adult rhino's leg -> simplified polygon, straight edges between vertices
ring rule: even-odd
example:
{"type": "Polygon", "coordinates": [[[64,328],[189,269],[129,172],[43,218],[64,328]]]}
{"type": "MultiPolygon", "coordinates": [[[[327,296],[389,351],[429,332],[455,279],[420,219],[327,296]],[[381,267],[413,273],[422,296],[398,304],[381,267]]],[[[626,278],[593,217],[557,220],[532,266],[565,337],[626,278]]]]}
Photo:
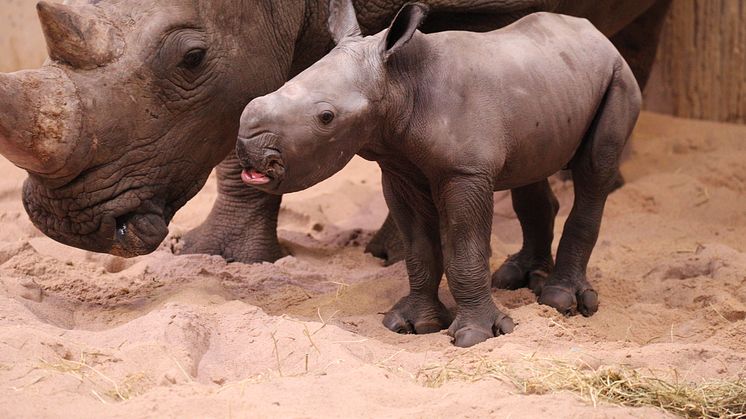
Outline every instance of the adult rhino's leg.
{"type": "Polygon", "coordinates": [[[664,21],[672,0],[658,0],[655,4],[616,34],[610,38],[612,42],[620,52],[629,65],[641,89],[644,89],[649,79],[656,55],[660,36],[664,21]]]}
{"type": "Polygon", "coordinates": [[[277,237],[277,220],[282,196],[270,195],[244,185],[241,180],[241,167],[232,152],[217,168],[218,182],[218,197],[208,217],[204,223],[184,236],[184,253],[203,253],[223,256],[226,260],[247,263],[274,261],[283,256],[277,237]]]}
{"type": "Polygon", "coordinates": [[[370,253],[374,256],[384,260],[386,267],[404,259],[404,248],[401,235],[391,214],[389,214],[381,227],[366,247],[365,252],[370,253]]]}
{"type": "Polygon", "coordinates": [[[542,285],[547,276],[551,273],[554,266],[551,250],[555,217],[559,209],[559,203],[552,191],[547,179],[540,182],[511,190],[513,207],[519,219],[523,235],[523,245],[519,252],[509,257],[497,271],[492,275],[492,286],[501,289],[514,289],[529,287],[536,292],[540,291],[542,285]]]}

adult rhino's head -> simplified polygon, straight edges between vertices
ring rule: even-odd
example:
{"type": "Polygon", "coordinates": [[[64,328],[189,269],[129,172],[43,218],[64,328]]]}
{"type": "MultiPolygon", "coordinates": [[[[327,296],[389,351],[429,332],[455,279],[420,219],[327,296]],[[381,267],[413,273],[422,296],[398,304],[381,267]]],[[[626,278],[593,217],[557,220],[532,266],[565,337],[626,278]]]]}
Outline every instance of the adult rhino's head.
{"type": "Polygon", "coordinates": [[[409,77],[399,65],[400,51],[408,44],[427,15],[429,8],[421,3],[408,3],[398,13],[388,29],[374,36],[362,37],[351,0],[330,0],[329,30],[338,45],[327,55],[273,93],[255,99],[246,106],[242,115],[236,152],[243,169],[242,178],[244,183],[269,193],[281,194],[303,190],[331,176],[340,170],[364,147],[387,135],[391,128],[406,119],[404,108],[397,106],[399,99],[409,100],[399,92],[398,85],[409,77]]]}
{"type": "Polygon", "coordinates": [[[73,0],[64,5],[40,2],[37,7],[51,59],[40,69],[0,75],[0,153],[30,174],[22,193],[25,207],[35,225],[54,240],[88,250],[130,256],[147,253],[155,249],[167,234],[167,225],[175,212],[202,187],[212,168],[225,157],[235,143],[239,115],[246,102],[279,86],[288,75],[296,34],[282,32],[301,25],[292,18],[300,19],[304,13],[288,9],[299,7],[258,0],[218,1],[168,0],[73,0]]]}

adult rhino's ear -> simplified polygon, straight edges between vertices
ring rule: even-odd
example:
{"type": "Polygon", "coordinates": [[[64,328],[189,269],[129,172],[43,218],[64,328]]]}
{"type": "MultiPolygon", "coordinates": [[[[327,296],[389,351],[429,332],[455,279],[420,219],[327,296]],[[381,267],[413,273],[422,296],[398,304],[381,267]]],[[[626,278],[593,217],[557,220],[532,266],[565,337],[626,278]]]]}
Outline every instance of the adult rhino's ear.
{"type": "Polygon", "coordinates": [[[329,9],[328,28],[335,43],[338,44],[344,39],[348,37],[356,37],[361,36],[361,31],[356,17],[356,13],[351,0],[329,0],[329,9]]]}
{"type": "Polygon", "coordinates": [[[381,51],[384,62],[391,56],[408,43],[414,35],[416,31],[425,19],[429,11],[429,7],[421,3],[407,3],[397,14],[387,31],[382,42],[381,51]]]}

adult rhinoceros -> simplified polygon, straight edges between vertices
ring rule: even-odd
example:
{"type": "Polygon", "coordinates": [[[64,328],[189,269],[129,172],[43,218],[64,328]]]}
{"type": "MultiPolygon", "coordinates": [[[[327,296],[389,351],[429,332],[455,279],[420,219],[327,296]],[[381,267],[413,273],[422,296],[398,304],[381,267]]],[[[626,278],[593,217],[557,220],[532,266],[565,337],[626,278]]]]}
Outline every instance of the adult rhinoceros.
{"type": "MultiPolygon", "coordinates": [[[[200,190],[214,166],[218,165],[219,197],[205,224],[185,237],[186,251],[215,254],[243,262],[276,260],[281,254],[275,230],[280,199],[242,186],[239,167],[231,153],[235,144],[241,110],[253,98],[272,91],[325,54],[333,45],[326,28],[328,0],[163,0],[69,0],[67,5],[39,2],[38,11],[51,59],[40,69],[0,75],[0,153],[30,174],[22,193],[25,207],[34,224],[51,238],[71,246],[125,256],[141,255],[153,251],[167,234],[167,226],[175,212],[200,190]]],[[[425,31],[448,29],[486,30],[501,27],[531,12],[542,10],[586,17],[616,42],[643,85],[653,58],[660,23],[671,0],[428,0],[433,12],[425,31]]],[[[402,0],[357,0],[355,4],[364,32],[379,32],[403,4],[402,0]]],[[[381,255],[386,253],[385,241],[393,230],[385,227],[374,244],[381,255]]]]}

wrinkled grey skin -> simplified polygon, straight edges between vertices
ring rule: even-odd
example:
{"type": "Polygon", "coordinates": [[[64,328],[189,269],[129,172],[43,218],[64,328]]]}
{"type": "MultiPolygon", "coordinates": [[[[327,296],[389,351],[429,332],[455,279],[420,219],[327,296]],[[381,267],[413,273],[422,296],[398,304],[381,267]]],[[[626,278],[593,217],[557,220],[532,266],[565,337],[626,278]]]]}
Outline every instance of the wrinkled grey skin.
{"type": "MultiPolygon", "coordinates": [[[[167,233],[166,227],[174,213],[201,188],[213,167],[225,158],[218,167],[219,197],[205,224],[184,237],[184,252],[217,254],[241,262],[274,260],[282,255],[276,236],[276,220],[281,198],[244,187],[239,178],[240,168],[232,154],[242,108],[253,98],[268,93],[324,55],[333,45],[326,26],[328,12],[326,0],[288,1],[251,0],[217,1],[169,0],[68,0],[67,6],[39,3],[39,13],[52,59],[40,69],[0,75],[0,153],[30,173],[24,188],[24,202],[33,223],[51,238],[75,247],[127,256],[141,255],[155,249],[167,233]]],[[[668,0],[428,0],[433,12],[424,30],[456,29],[487,30],[498,28],[530,12],[547,9],[587,17],[626,51],[640,80],[646,79],[655,49],[657,35],[668,0]]],[[[355,2],[365,34],[382,30],[404,1],[362,0],[355,2]]],[[[377,254],[395,259],[396,228],[389,220],[369,248],[377,254]]]]}
{"type": "MultiPolygon", "coordinates": [[[[22,191],[25,206],[34,224],[53,239],[81,248],[131,257],[153,251],[167,234],[167,225],[174,213],[201,189],[211,170],[233,150],[238,115],[248,99],[280,86],[291,72],[292,54],[304,8],[292,1],[273,7],[268,2],[242,1],[216,3],[175,0],[154,2],[144,1],[74,1],[68,6],[40,2],[38,8],[52,60],[41,69],[0,76],[0,94],[3,106],[0,116],[0,152],[30,173],[22,191]],[[246,45],[249,39],[264,40],[246,45]]],[[[279,257],[272,216],[278,212],[279,198],[267,198],[258,193],[244,193],[242,188],[235,198],[243,206],[263,215],[261,221],[249,219],[250,230],[243,236],[253,258],[265,260],[279,257]]],[[[231,209],[230,182],[222,182],[220,204],[231,209]]],[[[218,225],[229,222],[218,212],[210,219],[218,225]]]]}
{"type": "Polygon", "coordinates": [[[447,326],[456,346],[467,347],[513,329],[513,320],[498,310],[491,298],[489,265],[493,191],[510,189],[524,235],[523,249],[495,273],[492,281],[502,288],[532,287],[541,302],[568,314],[592,315],[598,309],[598,296],[586,279],[586,267],[597,238],[606,197],[612,191],[623,149],[640,113],[641,93],[631,70],[614,46],[586,20],[549,13],[534,13],[501,30],[484,34],[449,32],[425,35],[416,30],[427,14],[425,5],[406,4],[386,32],[362,38],[350,0],[333,0],[329,28],[340,44],[328,55],[273,93],[253,100],[242,114],[237,151],[246,183],[267,192],[280,194],[306,189],[337,172],[356,154],[379,163],[382,171],[384,192],[391,214],[402,233],[411,291],[386,314],[383,324],[397,332],[431,333],[447,326]],[[559,244],[556,269],[551,256],[552,233],[557,203],[546,178],[564,167],[571,169],[575,187],[575,201],[559,244]],[[459,309],[454,321],[438,298],[438,286],[444,272],[459,309]]]}

